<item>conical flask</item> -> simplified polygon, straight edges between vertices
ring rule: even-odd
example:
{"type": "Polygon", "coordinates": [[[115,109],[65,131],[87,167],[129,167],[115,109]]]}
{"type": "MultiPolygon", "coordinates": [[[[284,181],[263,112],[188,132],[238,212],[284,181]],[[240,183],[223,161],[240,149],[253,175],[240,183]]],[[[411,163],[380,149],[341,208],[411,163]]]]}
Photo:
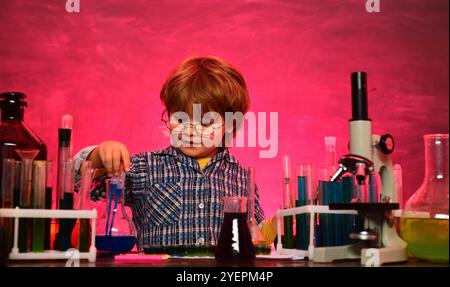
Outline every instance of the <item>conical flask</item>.
{"type": "Polygon", "coordinates": [[[400,221],[400,233],[402,237],[408,244],[408,249],[411,255],[417,258],[432,261],[441,261],[448,262],[449,258],[449,134],[429,134],[424,136],[425,150],[425,174],[424,181],[416,192],[410,197],[405,205],[405,211],[403,216],[400,221]]]}
{"type": "Polygon", "coordinates": [[[224,219],[215,251],[215,258],[219,261],[253,261],[255,257],[255,252],[250,233],[247,220],[247,197],[224,197],[224,219]]]}
{"type": "Polygon", "coordinates": [[[110,255],[125,253],[131,251],[137,242],[135,225],[127,214],[124,204],[125,200],[124,196],[125,194],[124,186],[125,180],[125,174],[120,175],[122,176],[112,178],[107,180],[106,183],[107,188],[106,197],[103,202],[106,206],[105,211],[97,223],[96,234],[96,249],[103,254],[110,255]]]}

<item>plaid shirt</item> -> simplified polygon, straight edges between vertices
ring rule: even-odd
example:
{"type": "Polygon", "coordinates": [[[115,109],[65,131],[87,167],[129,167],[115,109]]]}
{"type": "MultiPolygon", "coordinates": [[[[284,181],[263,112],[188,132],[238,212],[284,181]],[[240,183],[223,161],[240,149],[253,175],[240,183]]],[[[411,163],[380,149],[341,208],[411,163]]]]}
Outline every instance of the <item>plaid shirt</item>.
{"type": "MultiPolygon", "coordinates": [[[[125,204],[131,208],[133,214],[132,219],[137,230],[139,250],[145,246],[174,245],[200,245],[205,244],[216,245],[223,219],[223,198],[227,196],[247,196],[247,172],[231,154],[226,149],[214,155],[202,171],[196,159],[185,155],[177,149],[171,146],[163,150],[139,153],[131,157],[130,171],[126,174],[125,199],[125,204]]],[[[105,197],[105,176],[96,179],[90,196],[95,200],[105,197]]],[[[264,215],[259,203],[258,191],[255,185],[255,217],[257,224],[263,221],[264,215]]],[[[95,147],[88,147],[79,152],[75,157],[76,165],[79,171],[82,162],[95,147]]],[[[77,171],[77,182],[80,179],[77,171]]]]}

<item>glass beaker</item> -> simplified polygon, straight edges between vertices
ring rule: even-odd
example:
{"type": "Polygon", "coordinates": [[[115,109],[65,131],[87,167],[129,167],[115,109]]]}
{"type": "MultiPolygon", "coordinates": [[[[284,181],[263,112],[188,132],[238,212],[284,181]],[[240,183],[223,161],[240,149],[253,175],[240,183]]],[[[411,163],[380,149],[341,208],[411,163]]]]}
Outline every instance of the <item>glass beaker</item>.
{"type": "Polygon", "coordinates": [[[247,197],[224,197],[224,219],[215,251],[215,259],[219,261],[253,261],[255,257],[255,251],[247,222],[247,197]]]}
{"type": "Polygon", "coordinates": [[[135,226],[126,212],[124,204],[125,200],[125,192],[124,188],[125,174],[123,174],[119,177],[114,177],[106,180],[106,199],[101,200],[106,204],[105,212],[99,220],[98,219],[96,230],[96,249],[103,254],[110,255],[125,253],[131,251],[137,242],[135,226]]]}
{"type": "Polygon", "coordinates": [[[425,151],[425,176],[423,182],[416,192],[409,198],[405,205],[405,212],[400,221],[400,233],[402,237],[408,244],[408,249],[411,255],[417,258],[432,261],[441,261],[448,262],[449,258],[449,167],[449,134],[428,134],[424,135],[425,151]]]}

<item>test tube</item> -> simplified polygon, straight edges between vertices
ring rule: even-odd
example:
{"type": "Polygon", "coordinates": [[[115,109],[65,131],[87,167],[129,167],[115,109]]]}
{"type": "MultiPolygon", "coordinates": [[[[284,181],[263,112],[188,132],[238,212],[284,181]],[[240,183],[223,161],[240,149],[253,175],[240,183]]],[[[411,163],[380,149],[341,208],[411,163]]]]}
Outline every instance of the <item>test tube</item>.
{"type": "MultiPolygon", "coordinates": [[[[82,164],[80,190],[78,195],[79,197],[78,210],[88,210],[89,208],[88,203],[90,198],[91,184],[95,174],[95,169],[93,169],[91,161],[84,161],[82,164]]],[[[89,252],[89,245],[91,234],[91,228],[89,219],[79,219],[79,229],[78,248],[80,252],[89,252]]]]}
{"type": "MultiPolygon", "coordinates": [[[[329,214],[319,214],[320,234],[320,238],[321,246],[333,246],[333,242],[332,238],[333,234],[333,227],[331,218],[329,214]]],[[[331,183],[328,181],[319,181],[319,201],[320,205],[329,205],[331,200],[331,183]]]]}
{"type": "Polygon", "coordinates": [[[283,158],[283,184],[284,182],[283,196],[284,208],[293,208],[295,205],[296,196],[293,192],[291,188],[291,161],[289,156],[285,155],[283,158]]]}
{"type": "Polygon", "coordinates": [[[395,164],[393,168],[394,172],[395,183],[397,196],[397,200],[399,204],[399,208],[402,209],[403,209],[403,196],[402,177],[402,168],[400,164],[395,164]]]}
{"type": "MultiPolygon", "coordinates": [[[[15,159],[5,158],[2,164],[2,178],[1,197],[1,208],[13,208],[14,191],[15,171],[15,159]]],[[[6,245],[9,251],[12,247],[13,225],[13,218],[0,218],[0,226],[5,232],[6,245]]]]}
{"type": "MultiPolygon", "coordinates": [[[[64,115],[61,119],[61,125],[58,131],[58,149],[57,172],[56,199],[56,204],[58,209],[73,209],[73,196],[65,196],[66,190],[71,181],[67,182],[68,177],[67,172],[67,165],[72,156],[71,151],[71,142],[73,119],[71,115],[64,115]]],[[[55,239],[55,247],[59,250],[64,251],[70,248],[70,235],[68,238],[68,229],[71,223],[71,221],[67,219],[60,219],[58,222],[58,233],[55,239]]]]}
{"type": "Polygon", "coordinates": [[[315,170],[313,165],[311,164],[300,164],[298,168],[298,176],[301,176],[305,178],[306,184],[306,201],[305,205],[313,205],[316,203],[317,195],[317,190],[315,182],[315,170]]]}
{"type": "Polygon", "coordinates": [[[39,150],[35,149],[16,149],[16,151],[19,155],[23,161],[23,165],[21,173],[20,192],[20,201],[19,205],[23,208],[31,208],[32,202],[32,178],[33,166],[32,164],[34,159],[39,152],[39,150]]]}
{"type": "MultiPolygon", "coordinates": [[[[20,208],[32,208],[32,174],[33,168],[32,163],[34,159],[39,152],[39,150],[35,149],[16,149],[17,154],[22,158],[23,164],[21,169],[20,184],[20,191],[19,204],[20,208]]],[[[29,242],[31,235],[31,226],[29,218],[19,218],[19,252],[29,252],[29,242]]]]}
{"type": "MultiPolygon", "coordinates": [[[[34,161],[33,180],[33,209],[45,209],[45,199],[46,177],[46,161],[34,161]]],[[[35,252],[43,252],[44,250],[45,219],[41,218],[33,218],[33,231],[31,251],[35,252]]]]}
{"type": "MultiPolygon", "coordinates": [[[[306,205],[311,204],[312,168],[312,166],[308,164],[309,165],[300,165],[298,171],[297,179],[298,195],[298,199],[296,202],[296,206],[302,206],[306,205]]],[[[296,249],[307,250],[309,245],[309,214],[297,214],[296,217],[296,249]]]]}
{"type": "MultiPolygon", "coordinates": [[[[342,179],[342,189],[343,195],[342,202],[345,203],[351,203],[353,198],[353,191],[354,179],[350,176],[344,176],[342,179]]],[[[344,220],[343,227],[343,244],[350,244],[351,242],[350,235],[353,231],[354,227],[353,226],[354,218],[356,218],[352,215],[345,214],[347,215],[343,215],[343,222],[344,220]]]]}
{"type": "MultiPolygon", "coordinates": [[[[52,202],[53,194],[52,190],[53,182],[53,161],[49,160],[48,160],[46,164],[46,175],[45,198],[45,209],[49,209],[48,210],[52,209],[52,202]]],[[[44,220],[45,224],[44,231],[44,249],[46,250],[50,250],[51,248],[51,227],[52,219],[50,218],[45,218],[44,220]]]]}
{"type": "Polygon", "coordinates": [[[255,197],[255,171],[253,167],[249,167],[248,169],[247,167],[248,177],[248,189],[247,193],[248,201],[248,220],[249,224],[253,224],[255,220],[254,216],[255,212],[255,205],[254,207],[255,201],[254,203],[255,197]]]}
{"type": "MultiPolygon", "coordinates": [[[[316,201],[317,205],[323,205],[322,195],[323,191],[323,183],[327,181],[328,179],[328,171],[327,167],[320,166],[316,166],[315,169],[315,186],[317,190],[317,194],[316,201]]],[[[321,225],[324,220],[323,214],[316,214],[315,225],[316,223],[315,233],[316,231],[315,238],[315,243],[317,247],[319,247],[323,246],[323,234],[322,229],[326,231],[322,225],[321,225]]]]}
{"type": "MultiPolygon", "coordinates": [[[[344,219],[343,215],[337,214],[333,214],[329,216],[333,226],[332,239],[334,246],[338,246],[343,245],[344,238],[343,231],[344,223],[344,219]]],[[[343,203],[343,181],[337,181],[335,182],[330,182],[330,203],[343,203]]]]}
{"type": "MultiPolygon", "coordinates": [[[[295,205],[295,196],[292,192],[290,178],[291,180],[291,164],[290,157],[286,154],[283,158],[283,209],[293,208],[295,205]]],[[[283,247],[289,249],[295,246],[294,240],[293,229],[293,216],[284,216],[284,230],[283,247]]]]}
{"type": "Polygon", "coordinates": [[[20,205],[20,189],[21,175],[23,164],[23,162],[21,161],[15,161],[14,168],[14,190],[13,207],[19,207],[20,205]]]}
{"type": "Polygon", "coordinates": [[[326,155],[327,175],[327,180],[335,173],[337,169],[336,152],[336,137],[332,136],[325,136],[324,139],[325,143],[326,155]]]}
{"type": "MultiPolygon", "coordinates": [[[[74,174],[74,169],[73,160],[66,160],[61,163],[60,174],[58,174],[59,179],[58,186],[59,191],[62,191],[60,195],[59,202],[59,209],[69,210],[73,209],[73,196],[74,174]]],[[[65,251],[71,247],[71,236],[72,230],[76,222],[76,219],[59,219],[59,238],[58,244],[59,250],[65,251]]]]}
{"type": "Polygon", "coordinates": [[[2,164],[2,186],[1,193],[2,197],[1,198],[2,202],[1,204],[1,208],[13,208],[14,191],[15,175],[14,177],[15,167],[15,159],[5,158],[2,164]]]}

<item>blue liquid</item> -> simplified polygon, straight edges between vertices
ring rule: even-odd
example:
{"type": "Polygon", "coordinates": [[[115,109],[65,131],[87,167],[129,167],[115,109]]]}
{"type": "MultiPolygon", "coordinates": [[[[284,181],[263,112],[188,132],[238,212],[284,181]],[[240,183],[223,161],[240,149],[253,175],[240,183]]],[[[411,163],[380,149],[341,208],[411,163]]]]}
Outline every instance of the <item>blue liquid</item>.
{"type": "Polygon", "coordinates": [[[137,241],[136,237],[129,235],[96,235],[96,242],[95,244],[98,251],[103,252],[114,254],[118,254],[130,252],[133,248],[137,241]]]}

